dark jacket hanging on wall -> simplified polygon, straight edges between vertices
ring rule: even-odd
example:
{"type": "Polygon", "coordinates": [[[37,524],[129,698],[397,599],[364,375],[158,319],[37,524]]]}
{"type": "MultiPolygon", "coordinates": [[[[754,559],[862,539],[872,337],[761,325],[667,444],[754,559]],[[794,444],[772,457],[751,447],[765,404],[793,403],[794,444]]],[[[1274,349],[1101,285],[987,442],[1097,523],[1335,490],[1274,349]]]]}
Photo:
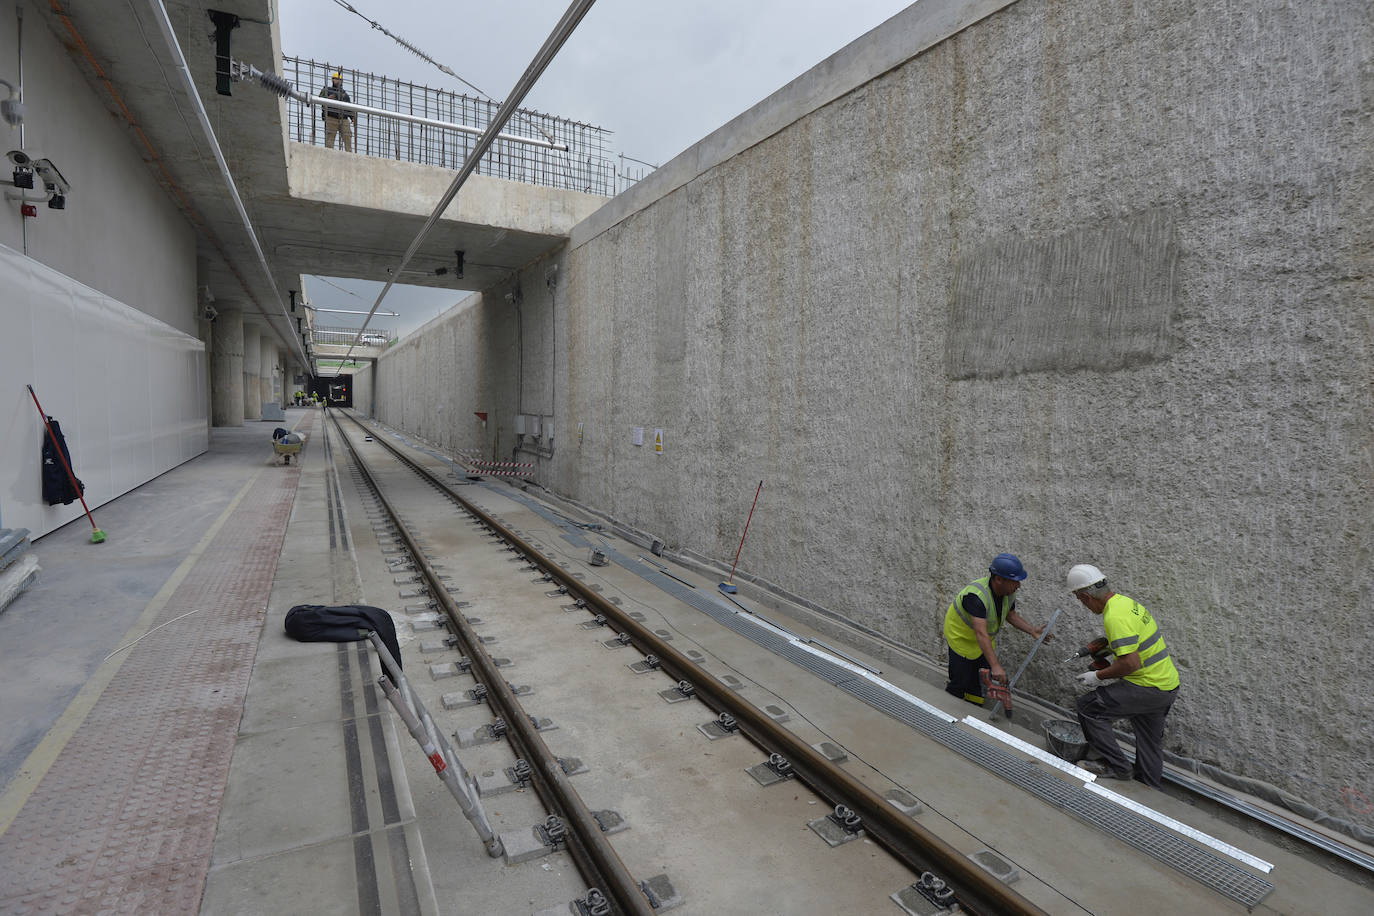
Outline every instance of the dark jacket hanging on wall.
{"type": "Polygon", "coordinates": [[[51,436],[45,430],[42,452],[42,491],[44,500],[48,505],[70,504],[84,493],[84,483],[77,479],[75,488],[66,468],[71,465],[70,454],[58,421],[50,416],[46,419],[51,429],[51,436]],[[66,458],[67,466],[63,465],[62,458],[66,458]],[[62,453],[60,458],[57,449],[62,453]]]}
{"type": "Polygon", "coordinates": [[[359,629],[375,630],[391,653],[398,666],[402,664],[393,620],[388,612],[380,608],[362,605],[334,606],[300,605],[291,608],[285,616],[284,627],[287,634],[299,641],[351,642],[360,640],[359,629]]]}

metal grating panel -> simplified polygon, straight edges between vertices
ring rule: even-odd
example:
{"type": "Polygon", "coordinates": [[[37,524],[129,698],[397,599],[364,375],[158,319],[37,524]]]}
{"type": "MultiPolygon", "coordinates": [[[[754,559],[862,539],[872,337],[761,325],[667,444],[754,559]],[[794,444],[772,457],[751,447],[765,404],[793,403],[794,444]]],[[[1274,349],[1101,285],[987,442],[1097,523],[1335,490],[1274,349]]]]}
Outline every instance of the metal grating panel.
{"type": "MultiPolygon", "coordinates": [[[[803,649],[750,621],[711,596],[684,585],[607,546],[599,545],[613,561],[754,643],[788,659],[880,711],[916,729],[942,745],[1015,784],[1053,806],[1107,832],[1178,871],[1251,909],[1273,890],[1273,884],[1212,853],[1148,819],[1051,774],[1035,764],[935,716],[870,680],[855,677],[851,671],[803,649]]],[[[563,538],[578,547],[591,546],[576,527],[523,495],[501,492],[520,501],[547,521],[565,530],[563,538]]]]}

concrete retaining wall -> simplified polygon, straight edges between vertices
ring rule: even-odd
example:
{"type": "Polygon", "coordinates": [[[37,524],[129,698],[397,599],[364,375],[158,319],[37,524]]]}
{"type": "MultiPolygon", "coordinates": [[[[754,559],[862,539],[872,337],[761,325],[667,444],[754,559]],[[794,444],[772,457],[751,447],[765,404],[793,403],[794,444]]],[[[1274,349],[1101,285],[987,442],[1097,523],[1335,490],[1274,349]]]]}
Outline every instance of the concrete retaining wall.
{"type": "MultiPolygon", "coordinates": [[[[1088,639],[1099,626],[1062,588],[1070,564],[1091,561],[1158,616],[1185,683],[1167,737],[1168,747],[1280,785],[1368,825],[1374,788],[1366,699],[1346,665],[1369,654],[1374,595],[1362,579],[1374,558],[1374,362],[1371,358],[1371,20],[1364,0],[1231,4],[1076,2],[959,3],[924,0],[679,157],[656,181],[618,199],[574,231],[570,251],[521,273],[521,326],[493,289],[389,353],[379,364],[379,417],[440,443],[468,444],[473,408],[542,412],[546,393],[557,421],[553,457],[538,459],[541,483],[670,542],[729,562],[759,479],[766,481],[740,567],[898,639],[942,655],[937,623],[951,596],[1001,550],[1018,552],[1032,572],[1020,606],[1035,621],[1064,605],[1061,647],[1088,639]],[[429,405],[388,398],[405,390],[426,392],[429,405]],[[843,86],[859,62],[876,74],[843,86]]],[[[1058,649],[1037,660],[1025,684],[1068,704],[1070,675],[1058,649]]],[[[1003,650],[1018,661],[1030,640],[1011,633],[1003,650]]],[[[503,455],[515,444],[507,428],[496,445],[503,455]]]]}

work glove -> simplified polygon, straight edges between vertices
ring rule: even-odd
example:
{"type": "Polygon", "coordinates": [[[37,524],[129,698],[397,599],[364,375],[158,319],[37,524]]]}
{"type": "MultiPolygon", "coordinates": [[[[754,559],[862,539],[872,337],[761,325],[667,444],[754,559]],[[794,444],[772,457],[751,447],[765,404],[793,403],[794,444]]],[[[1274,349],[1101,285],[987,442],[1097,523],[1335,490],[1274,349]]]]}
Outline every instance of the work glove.
{"type": "Polygon", "coordinates": [[[1094,688],[1101,685],[1101,679],[1098,678],[1098,672],[1095,670],[1090,670],[1081,673],[1075,676],[1075,680],[1083,687],[1090,688],[1094,688]]]}

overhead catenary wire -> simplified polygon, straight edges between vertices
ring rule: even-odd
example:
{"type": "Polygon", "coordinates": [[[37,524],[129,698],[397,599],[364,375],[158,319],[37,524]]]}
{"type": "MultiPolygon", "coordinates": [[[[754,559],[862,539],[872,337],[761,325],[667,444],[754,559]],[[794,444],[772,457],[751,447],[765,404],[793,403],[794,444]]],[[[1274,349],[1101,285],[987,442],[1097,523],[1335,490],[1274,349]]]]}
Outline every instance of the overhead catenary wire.
{"type": "Polygon", "coordinates": [[[396,279],[407,266],[422,243],[495,140],[502,128],[596,0],[574,0],[535,56],[470,153],[459,172],[405,253],[401,261],[381,291],[344,357],[348,359],[361,340],[362,333],[394,284],[396,279]]]}
{"type": "Polygon", "coordinates": [[[492,98],[489,94],[462,77],[447,66],[437,61],[416,46],[412,43],[388,30],[378,22],[369,18],[359,10],[343,0],[334,0],[336,5],[366,21],[373,29],[379,31],[416,56],[435,67],[444,73],[456,79],[486,98],[492,98]]]}

